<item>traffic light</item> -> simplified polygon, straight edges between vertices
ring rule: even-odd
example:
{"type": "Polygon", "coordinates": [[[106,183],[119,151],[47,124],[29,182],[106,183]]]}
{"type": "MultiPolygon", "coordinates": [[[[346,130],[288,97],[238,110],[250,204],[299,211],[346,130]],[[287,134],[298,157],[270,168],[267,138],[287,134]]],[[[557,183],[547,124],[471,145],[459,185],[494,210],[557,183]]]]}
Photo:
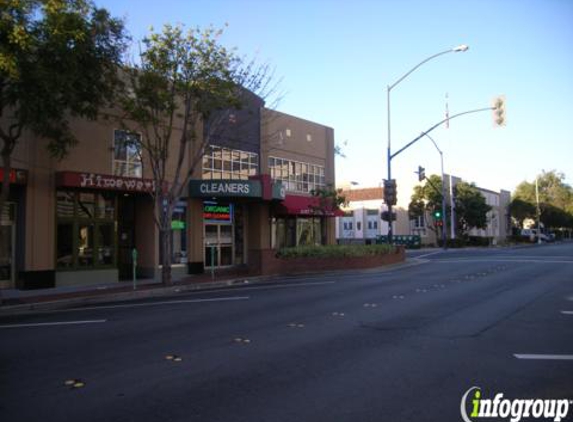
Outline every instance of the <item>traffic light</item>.
{"type": "Polygon", "coordinates": [[[435,223],[435,224],[439,226],[443,224],[442,218],[442,214],[441,210],[436,210],[433,212],[433,216],[435,223]]]}
{"type": "Polygon", "coordinates": [[[383,211],[381,214],[381,219],[384,221],[396,221],[396,212],[389,213],[388,211],[383,211]]]}
{"type": "Polygon", "coordinates": [[[396,205],[397,201],[397,195],[396,182],[395,178],[390,180],[384,180],[384,200],[387,205],[396,205]]]}
{"type": "Polygon", "coordinates": [[[424,168],[420,166],[418,168],[418,178],[419,182],[422,182],[425,178],[425,168],[424,168]]]}
{"type": "Polygon", "coordinates": [[[494,125],[498,127],[505,126],[506,124],[506,113],[505,96],[499,96],[494,99],[493,104],[492,110],[493,118],[494,125]]]}

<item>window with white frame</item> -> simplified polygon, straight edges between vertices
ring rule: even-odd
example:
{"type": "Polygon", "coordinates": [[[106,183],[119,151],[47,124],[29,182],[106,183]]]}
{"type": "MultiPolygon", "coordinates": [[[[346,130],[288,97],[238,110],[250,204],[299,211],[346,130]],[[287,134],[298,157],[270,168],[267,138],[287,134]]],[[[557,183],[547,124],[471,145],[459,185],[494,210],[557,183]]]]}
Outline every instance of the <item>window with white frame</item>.
{"type": "Polygon", "coordinates": [[[423,229],[425,228],[424,217],[425,216],[421,215],[416,217],[412,220],[413,222],[413,227],[417,229],[423,229]]]}
{"type": "Polygon", "coordinates": [[[202,178],[208,180],[227,180],[231,179],[246,180],[251,176],[258,175],[258,154],[256,153],[225,148],[213,145],[210,145],[206,150],[202,162],[202,178]]]}
{"type": "Polygon", "coordinates": [[[137,133],[124,130],[114,130],[113,151],[114,149],[113,164],[113,174],[118,176],[127,177],[132,177],[141,178],[143,174],[142,167],[142,158],[141,135],[137,133]]]}
{"type": "Polygon", "coordinates": [[[325,171],[324,166],[300,162],[274,157],[269,157],[269,169],[273,180],[277,180],[282,182],[287,191],[294,192],[309,193],[316,189],[325,189],[325,171]]]}

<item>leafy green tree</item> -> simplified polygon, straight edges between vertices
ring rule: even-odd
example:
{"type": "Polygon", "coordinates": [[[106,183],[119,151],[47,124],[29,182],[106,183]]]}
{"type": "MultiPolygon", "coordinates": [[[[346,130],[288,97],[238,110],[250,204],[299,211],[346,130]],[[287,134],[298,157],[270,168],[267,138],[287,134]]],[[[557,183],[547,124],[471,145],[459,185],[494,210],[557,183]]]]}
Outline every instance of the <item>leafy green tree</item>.
{"type": "MultiPolygon", "coordinates": [[[[433,212],[442,209],[442,196],[441,192],[442,188],[442,181],[440,176],[434,174],[429,177],[427,182],[423,185],[419,185],[415,186],[408,208],[408,212],[411,219],[430,214],[433,220],[433,212]]],[[[436,230],[433,224],[427,226],[432,230],[436,231],[436,230]]]]}
{"type": "Polygon", "coordinates": [[[485,198],[473,183],[459,182],[455,187],[454,191],[455,205],[455,214],[457,229],[462,235],[466,235],[472,228],[485,229],[488,223],[487,214],[492,208],[486,202],[485,198]]]}
{"type": "Polygon", "coordinates": [[[535,218],[536,214],[536,209],[535,205],[529,202],[519,198],[514,197],[509,205],[510,210],[510,214],[514,221],[517,227],[522,228],[524,220],[530,218],[535,218]]]}
{"type": "Polygon", "coordinates": [[[119,84],[117,73],[126,44],[127,39],[122,21],[111,17],[106,9],[98,8],[88,0],[0,0],[0,151],[4,172],[0,202],[0,210],[9,195],[9,174],[12,164],[12,153],[25,130],[47,140],[47,146],[53,157],[62,158],[77,141],[70,130],[68,120],[73,117],[97,119],[99,109],[112,101],[119,84]]]}
{"type": "MultiPolygon", "coordinates": [[[[540,214],[541,221],[546,228],[573,228],[573,188],[564,182],[565,175],[554,170],[547,172],[543,172],[537,178],[538,191],[540,214]]],[[[521,224],[524,218],[536,218],[537,214],[536,210],[537,202],[535,182],[522,181],[515,189],[513,196],[512,204],[519,201],[515,216],[512,210],[512,216],[518,220],[518,224],[521,224]],[[521,212],[526,206],[529,211],[526,215],[521,212]],[[534,210],[533,214],[530,209],[534,210]]]]}
{"type": "Polygon", "coordinates": [[[161,32],[152,31],[143,41],[138,63],[126,70],[128,82],[127,95],[121,103],[125,111],[124,120],[136,124],[143,135],[141,145],[145,161],[151,168],[155,185],[153,194],[155,223],[159,231],[161,252],[162,280],[165,285],[171,285],[171,224],[173,211],[201,160],[206,147],[210,144],[212,139],[224,132],[232,110],[241,108],[253,93],[267,94],[270,78],[267,66],[258,66],[253,62],[246,62],[221,44],[219,39],[222,31],[211,28],[186,30],[183,26],[165,25],[161,32]]]}

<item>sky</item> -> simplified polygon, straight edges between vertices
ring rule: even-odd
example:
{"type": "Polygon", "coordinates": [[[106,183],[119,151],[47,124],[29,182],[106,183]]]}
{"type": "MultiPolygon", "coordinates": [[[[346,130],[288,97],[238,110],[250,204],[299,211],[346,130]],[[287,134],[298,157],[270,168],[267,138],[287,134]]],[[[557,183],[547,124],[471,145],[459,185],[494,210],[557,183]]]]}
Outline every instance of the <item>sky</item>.
{"type": "MultiPolygon", "coordinates": [[[[469,51],[444,54],[425,63],[391,90],[391,149],[393,153],[444,118],[447,100],[450,115],[490,106],[497,95],[505,95],[508,122],[504,128],[495,127],[489,111],[462,116],[430,133],[443,153],[445,171],[489,190],[512,190],[523,180],[531,182],[543,171],[555,170],[566,174],[565,183],[573,184],[573,0],[431,0],[137,0],[95,0],[96,4],[125,19],[127,28],[134,40],[142,39],[153,25],[156,31],[166,23],[180,23],[190,27],[226,27],[221,42],[228,47],[236,47],[239,54],[272,65],[282,95],[277,110],[332,127],[335,133],[335,142],[342,147],[345,157],[336,158],[336,182],[353,181],[360,187],[378,186],[387,176],[387,88],[426,58],[461,44],[469,45],[469,51]]],[[[429,139],[423,138],[392,160],[392,177],[397,179],[399,203],[407,205],[413,186],[419,182],[415,171],[422,165],[427,175],[440,173],[440,155],[429,139]]]]}

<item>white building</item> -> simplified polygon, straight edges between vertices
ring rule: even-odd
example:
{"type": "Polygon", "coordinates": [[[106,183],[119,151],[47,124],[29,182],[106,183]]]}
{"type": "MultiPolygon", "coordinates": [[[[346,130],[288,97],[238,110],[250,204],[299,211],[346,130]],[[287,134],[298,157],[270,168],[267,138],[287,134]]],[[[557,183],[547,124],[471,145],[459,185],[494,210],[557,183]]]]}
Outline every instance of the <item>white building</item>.
{"type": "MultiPolygon", "coordinates": [[[[487,225],[485,229],[471,229],[468,234],[472,236],[490,238],[493,244],[503,241],[511,235],[511,223],[509,209],[509,204],[511,200],[511,193],[502,189],[498,192],[483,188],[476,187],[484,197],[487,204],[492,207],[487,216],[487,225]]],[[[436,233],[431,216],[427,213],[425,216],[414,219],[410,221],[410,233],[420,235],[423,244],[435,244],[437,236],[439,236],[441,232],[436,233]]],[[[450,209],[452,193],[452,187],[455,187],[462,179],[455,176],[445,175],[446,208],[450,209]]],[[[446,236],[449,239],[455,236],[452,226],[453,219],[450,215],[446,222],[446,236]]]]}
{"type": "MultiPolygon", "coordinates": [[[[388,223],[381,219],[381,213],[387,209],[383,199],[383,187],[361,188],[352,188],[344,186],[343,189],[343,195],[346,200],[345,204],[341,207],[345,214],[343,217],[336,217],[336,237],[338,243],[355,243],[368,244],[373,243],[378,235],[387,235],[388,231],[388,223]]],[[[395,234],[408,234],[408,222],[407,211],[401,208],[394,207],[394,211],[396,211],[398,220],[395,224],[395,234]]]]}

